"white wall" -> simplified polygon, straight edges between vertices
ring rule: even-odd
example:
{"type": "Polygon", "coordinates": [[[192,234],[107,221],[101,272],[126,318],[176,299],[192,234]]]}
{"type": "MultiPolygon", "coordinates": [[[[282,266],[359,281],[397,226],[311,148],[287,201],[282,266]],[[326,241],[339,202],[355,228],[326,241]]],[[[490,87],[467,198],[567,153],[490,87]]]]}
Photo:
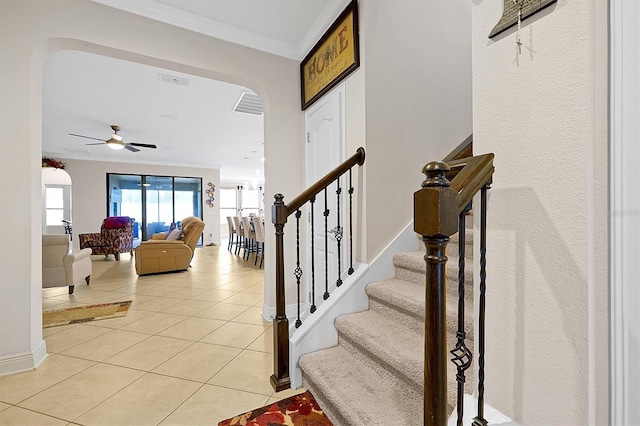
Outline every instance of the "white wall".
{"type": "Polygon", "coordinates": [[[487,36],[502,14],[502,1],[474,1],[472,7],[474,152],[495,152],[495,175],[488,203],[486,380],[485,401],[522,424],[607,424],[607,82],[607,2],[599,0],[561,1],[522,23],[522,55],[517,55],[514,29],[491,40],[487,36]]]}
{"type": "Polygon", "coordinates": [[[611,0],[610,5],[610,57],[611,61],[610,98],[610,213],[610,325],[611,365],[610,372],[611,412],[610,425],[636,425],[640,424],[640,351],[640,288],[637,281],[640,276],[640,212],[640,144],[640,83],[638,77],[640,73],[640,2],[633,0],[611,0]]]}
{"type": "MultiPolygon", "coordinates": [[[[212,242],[220,244],[220,230],[219,221],[220,210],[217,202],[212,209],[205,203],[207,183],[212,182],[219,189],[219,169],[209,169],[182,167],[127,163],[121,163],[64,159],[66,170],[72,178],[73,220],[73,231],[75,235],[82,233],[98,232],[102,221],[106,216],[106,173],[137,174],[202,178],[202,209],[205,226],[203,233],[203,244],[206,245],[212,242]]],[[[78,239],[74,238],[74,248],[78,249],[78,239]]]]}
{"type": "Polygon", "coordinates": [[[379,206],[367,212],[367,259],[373,260],[392,239],[413,219],[413,193],[419,189],[424,177],[420,172],[427,162],[441,159],[472,133],[471,91],[471,53],[470,38],[471,20],[469,0],[396,1],[378,0],[365,0],[360,2],[360,9],[366,61],[365,86],[367,157],[364,172],[366,176],[366,201],[368,206],[379,206]]]}
{"type": "MultiPolygon", "coordinates": [[[[15,244],[0,248],[1,267],[0,272],[0,374],[37,361],[33,355],[44,348],[41,329],[41,139],[42,71],[44,63],[51,52],[64,49],[82,50],[242,85],[255,91],[262,99],[264,106],[266,200],[272,200],[275,191],[292,194],[302,191],[302,161],[290,161],[303,158],[304,140],[303,117],[299,102],[299,70],[297,62],[211,38],[83,0],[3,0],[0,4],[0,37],[2,60],[0,79],[5,82],[0,100],[0,138],[3,152],[11,154],[11,158],[0,170],[0,179],[3,199],[0,214],[7,223],[12,223],[14,233],[20,236],[15,244]]],[[[271,294],[273,240],[268,233],[265,267],[266,294],[265,303],[274,306],[271,294]]]]}

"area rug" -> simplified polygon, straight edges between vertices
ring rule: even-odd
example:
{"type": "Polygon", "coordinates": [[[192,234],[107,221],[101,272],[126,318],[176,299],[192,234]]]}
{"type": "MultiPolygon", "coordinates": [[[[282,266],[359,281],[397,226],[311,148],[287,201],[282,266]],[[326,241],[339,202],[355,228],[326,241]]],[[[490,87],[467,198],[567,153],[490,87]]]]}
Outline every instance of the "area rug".
{"type": "Polygon", "coordinates": [[[219,422],[217,426],[310,426],[332,426],[331,422],[323,412],[310,392],[306,392],[290,397],[261,408],[256,409],[223,421],[219,422]]]}
{"type": "Polygon", "coordinates": [[[43,328],[72,324],[125,316],[129,308],[132,301],[125,301],[121,302],[91,305],[43,312],[43,328]]]}

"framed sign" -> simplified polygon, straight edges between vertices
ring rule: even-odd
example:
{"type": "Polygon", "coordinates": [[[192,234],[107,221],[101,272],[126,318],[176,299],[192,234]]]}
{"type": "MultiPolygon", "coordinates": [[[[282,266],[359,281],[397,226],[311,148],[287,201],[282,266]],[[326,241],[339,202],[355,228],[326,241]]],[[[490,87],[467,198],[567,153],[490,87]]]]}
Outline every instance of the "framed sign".
{"type": "Polygon", "coordinates": [[[306,109],[319,98],[327,92],[352,72],[359,67],[359,48],[358,25],[357,0],[353,0],[331,26],[300,64],[302,110],[306,109]]]}
{"type": "Polygon", "coordinates": [[[518,17],[520,14],[520,19],[524,20],[541,10],[557,2],[557,0],[504,0],[503,11],[503,15],[490,33],[488,38],[491,38],[499,34],[518,23],[518,17]]]}

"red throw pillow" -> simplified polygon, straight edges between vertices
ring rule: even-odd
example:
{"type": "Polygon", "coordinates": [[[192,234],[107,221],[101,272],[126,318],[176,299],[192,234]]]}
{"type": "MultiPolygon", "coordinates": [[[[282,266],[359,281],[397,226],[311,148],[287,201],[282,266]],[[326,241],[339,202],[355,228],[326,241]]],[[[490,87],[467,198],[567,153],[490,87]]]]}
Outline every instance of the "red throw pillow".
{"type": "Polygon", "coordinates": [[[109,229],[124,228],[129,223],[130,219],[128,216],[113,216],[115,217],[110,217],[106,218],[104,227],[106,228],[104,229],[109,229]]]}

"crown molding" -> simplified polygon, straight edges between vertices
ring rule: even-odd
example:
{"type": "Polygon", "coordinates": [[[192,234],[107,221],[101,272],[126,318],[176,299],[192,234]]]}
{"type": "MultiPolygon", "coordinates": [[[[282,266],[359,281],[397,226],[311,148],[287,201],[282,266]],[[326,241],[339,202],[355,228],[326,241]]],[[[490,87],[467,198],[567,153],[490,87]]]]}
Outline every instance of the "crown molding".
{"type": "Polygon", "coordinates": [[[271,38],[218,21],[153,0],[90,0],[93,2],[168,24],[229,42],[287,58],[300,61],[347,4],[350,0],[328,1],[326,6],[313,23],[298,45],[271,38]]]}

